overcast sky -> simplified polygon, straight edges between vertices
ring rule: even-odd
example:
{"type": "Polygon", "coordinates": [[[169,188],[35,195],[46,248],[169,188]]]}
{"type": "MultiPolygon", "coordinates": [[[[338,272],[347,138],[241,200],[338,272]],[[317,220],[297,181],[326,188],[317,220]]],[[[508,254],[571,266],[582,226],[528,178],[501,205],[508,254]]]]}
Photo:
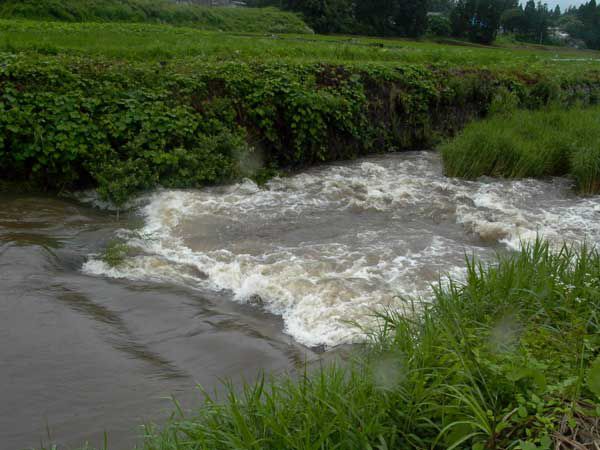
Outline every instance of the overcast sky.
{"type": "MultiPolygon", "coordinates": [[[[568,6],[572,5],[575,6],[579,6],[580,4],[585,3],[590,0],[542,0],[542,3],[547,3],[551,9],[555,9],[553,8],[558,4],[563,12],[568,6]]],[[[522,1],[523,4],[526,1],[522,1]]]]}

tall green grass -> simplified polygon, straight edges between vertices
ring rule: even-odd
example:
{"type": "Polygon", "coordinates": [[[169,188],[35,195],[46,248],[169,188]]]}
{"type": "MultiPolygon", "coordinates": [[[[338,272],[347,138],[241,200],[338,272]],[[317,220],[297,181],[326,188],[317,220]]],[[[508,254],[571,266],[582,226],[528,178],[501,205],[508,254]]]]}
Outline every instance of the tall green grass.
{"type": "Polygon", "coordinates": [[[179,4],[169,0],[2,0],[0,4],[0,17],[9,18],[64,21],[69,22],[141,22],[191,26],[203,29],[242,32],[303,33],[313,33],[298,15],[273,8],[244,8],[208,7],[192,4],[179,4]]]}
{"type": "Polygon", "coordinates": [[[567,109],[554,109],[534,111],[518,110],[496,115],[488,119],[471,123],[454,139],[441,147],[446,174],[450,176],[473,178],[485,175],[490,176],[512,178],[558,176],[568,175],[572,176],[579,192],[589,194],[600,192],[600,107],[567,109]]]}
{"type": "Polygon", "coordinates": [[[329,366],[295,379],[264,380],[244,386],[241,391],[230,385],[227,398],[217,401],[205,393],[205,405],[189,418],[181,411],[162,429],[146,428],[145,450],[173,449],[413,449],[549,449],[567,439],[585,446],[600,438],[596,427],[600,410],[600,257],[594,249],[566,247],[554,254],[546,243],[539,241],[527,246],[518,254],[499,256],[496,264],[487,266],[468,259],[466,283],[451,281],[437,286],[433,302],[412,304],[413,314],[390,313],[381,316],[381,328],[375,332],[366,352],[345,367],[329,366]]]}

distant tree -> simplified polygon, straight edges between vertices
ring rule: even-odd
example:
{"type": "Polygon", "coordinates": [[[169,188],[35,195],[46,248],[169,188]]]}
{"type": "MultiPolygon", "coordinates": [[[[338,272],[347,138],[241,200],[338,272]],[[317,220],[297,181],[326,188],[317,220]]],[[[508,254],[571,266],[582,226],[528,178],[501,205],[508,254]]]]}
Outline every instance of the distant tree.
{"type": "Polygon", "coordinates": [[[600,9],[596,3],[596,0],[591,0],[587,3],[580,6],[577,16],[584,26],[584,29],[579,37],[584,40],[587,46],[591,48],[600,49],[600,9]]]}
{"type": "Polygon", "coordinates": [[[471,23],[472,16],[474,12],[474,2],[467,0],[458,0],[454,8],[451,12],[450,17],[452,35],[456,37],[466,37],[471,23]]]}
{"type": "Polygon", "coordinates": [[[373,34],[385,36],[403,36],[416,37],[425,33],[427,29],[428,0],[363,0],[356,3],[356,14],[357,20],[363,31],[369,34],[373,34]]]}
{"type": "Polygon", "coordinates": [[[557,25],[561,28],[571,36],[577,38],[581,36],[585,29],[585,26],[582,21],[578,19],[576,15],[572,14],[565,14],[560,18],[557,25]]]}
{"type": "Polygon", "coordinates": [[[394,12],[395,0],[363,0],[356,3],[356,14],[364,30],[371,34],[375,34],[385,36],[394,34],[394,12]]]}
{"type": "Polygon", "coordinates": [[[352,33],[356,25],[354,14],[354,4],[352,0],[291,0],[289,8],[301,12],[304,16],[308,23],[316,32],[323,33],[352,33]]]}
{"type": "Polygon", "coordinates": [[[556,5],[555,9],[553,10],[553,14],[552,14],[554,19],[559,19],[562,13],[561,14],[561,10],[560,5],[556,5]]]}
{"type": "Polygon", "coordinates": [[[448,16],[454,8],[456,4],[456,0],[429,0],[428,9],[429,12],[433,12],[442,13],[447,16],[448,16]]]}
{"type": "Polygon", "coordinates": [[[520,7],[508,9],[503,12],[501,16],[500,22],[503,29],[507,32],[518,34],[523,32],[526,28],[526,24],[525,15],[523,9],[519,6],[520,7]]]}
{"type": "Polygon", "coordinates": [[[600,7],[595,0],[591,0],[577,7],[569,7],[555,23],[569,34],[573,38],[583,41],[588,48],[600,49],[600,7]]]}
{"type": "Polygon", "coordinates": [[[469,37],[471,41],[485,44],[489,44],[493,42],[497,34],[500,24],[500,18],[504,9],[504,2],[500,0],[478,0],[475,12],[472,18],[471,25],[469,31],[469,37]]]}
{"type": "Polygon", "coordinates": [[[395,2],[393,19],[395,33],[400,36],[417,37],[422,35],[426,32],[428,23],[428,4],[427,0],[399,0],[395,2]]]}
{"type": "Polygon", "coordinates": [[[459,0],[456,5],[450,16],[453,35],[459,37],[468,37],[470,41],[486,44],[490,44],[496,37],[501,21],[502,14],[506,9],[517,6],[515,0],[459,0]]]}
{"type": "Polygon", "coordinates": [[[444,37],[449,37],[452,33],[452,29],[450,20],[448,17],[441,15],[433,15],[428,18],[428,33],[435,36],[444,37]]]}

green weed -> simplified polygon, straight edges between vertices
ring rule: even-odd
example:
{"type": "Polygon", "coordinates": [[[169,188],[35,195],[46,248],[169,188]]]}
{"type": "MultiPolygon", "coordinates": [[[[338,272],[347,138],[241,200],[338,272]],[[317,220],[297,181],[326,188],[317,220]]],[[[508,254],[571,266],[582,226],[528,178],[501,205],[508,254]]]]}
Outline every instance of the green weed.
{"type": "Polygon", "coordinates": [[[106,247],[104,251],[101,256],[102,261],[103,261],[111,267],[117,267],[123,264],[127,256],[129,255],[130,249],[126,244],[120,241],[116,240],[109,243],[106,247]]]}

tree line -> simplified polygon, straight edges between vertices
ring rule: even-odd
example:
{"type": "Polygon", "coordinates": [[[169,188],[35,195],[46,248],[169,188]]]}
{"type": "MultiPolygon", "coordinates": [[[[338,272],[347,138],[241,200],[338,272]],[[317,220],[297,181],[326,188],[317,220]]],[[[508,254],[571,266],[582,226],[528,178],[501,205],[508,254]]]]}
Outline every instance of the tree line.
{"type": "Polygon", "coordinates": [[[587,47],[600,49],[600,7],[592,0],[578,7],[572,7],[562,12],[559,6],[551,10],[547,4],[530,0],[523,5],[517,0],[290,0],[248,0],[248,6],[272,6],[301,13],[309,25],[318,33],[362,34],[368,35],[418,37],[428,33],[435,35],[467,39],[471,41],[486,44],[493,42],[499,32],[510,33],[521,41],[540,43],[557,43],[556,38],[550,30],[554,27],[568,33],[574,39],[583,42],[587,47]]]}
{"type": "Polygon", "coordinates": [[[360,34],[384,36],[399,36],[418,37],[426,31],[427,27],[428,0],[283,0],[250,0],[246,3],[250,6],[273,6],[302,13],[309,25],[318,33],[331,33],[360,34]]]}

